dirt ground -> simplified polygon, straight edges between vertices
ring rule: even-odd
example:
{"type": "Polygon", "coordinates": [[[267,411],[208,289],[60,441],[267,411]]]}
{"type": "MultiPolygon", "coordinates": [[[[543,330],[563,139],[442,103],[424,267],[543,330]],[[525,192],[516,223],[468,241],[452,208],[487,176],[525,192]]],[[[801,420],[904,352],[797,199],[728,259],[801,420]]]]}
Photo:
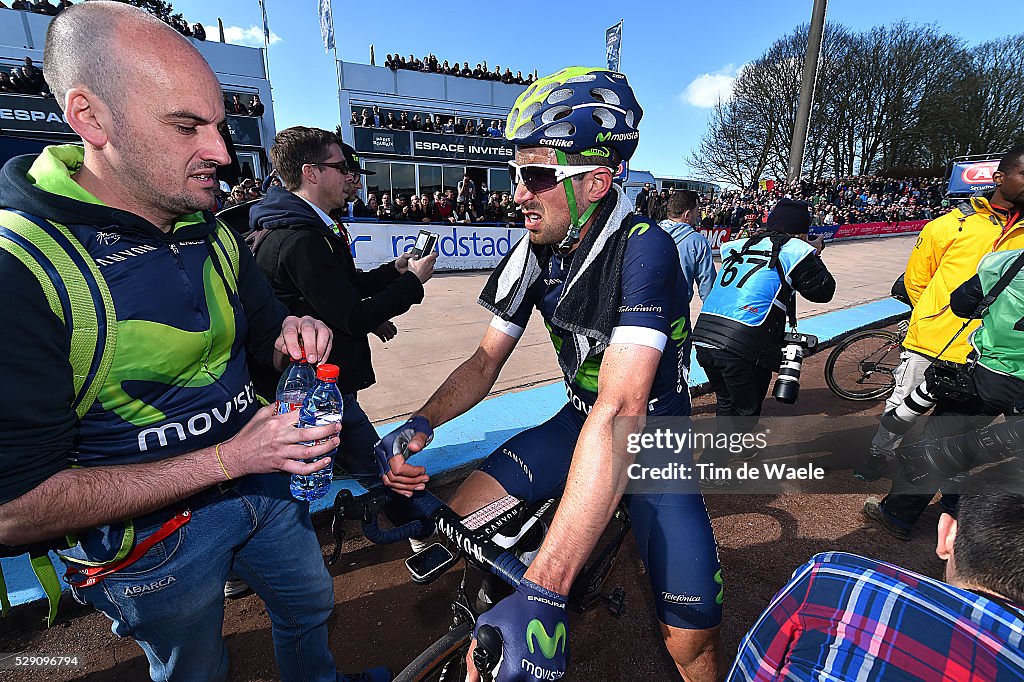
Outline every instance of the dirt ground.
{"type": "MultiPolygon", "coordinates": [[[[881,403],[852,403],[838,399],[823,385],[824,352],[806,360],[800,399],[794,409],[767,399],[765,415],[801,414],[785,440],[774,447],[823,453],[820,460],[829,470],[830,491],[817,494],[744,495],[708,494],[706,500],[718,541],[725,582],[723,641],[727,659],[732,660],[741,638],[794,569],[818,551],[842,550],[882,559],[931,576],[941,576],[943,566],[934,553],[935,504],[929,509],[910,543],[895,541],[862,518],[860,508],[867,493],[885,493],[888,481],[866,484],[853,480],[848,469],[828,458],[831,452],[862,452],[869,442],[881,403]]],[[[330,620],[331,646],[340,670],[352,672],[384,663],[398,670],[445,631],[461,570],[454,570],[426,588],[411,583],[403,563],[409,546],[375,547],[360,538],[348,540],[342,559],[332,569],[337,606],[330,620]]],[[[601,607],[571,618],[572,668],[568,680],[673,680],[679,678],[661,644],[646,578],[632,539],[628,538],[607,586],[622,586],[627,594],[626,613],[616,621],[601,607]]],[[[41,605],[20,608],[0,624],[0,651],[60,655],[78,653],[86,663],[78,670],[2,672],[4,680],[88,680],[94,682],[147,679],[146,659],[134,642],[114,637],[104,616],[81,607],[66,599],[58,623],[49,630],[36,626],[45,611],[41,605]]],[[[261,681],[278,678],[272,652],[270,624],[259,598],[251,596],[227,603],[224,629],[234,680],[261,681]]],[[[695,417],[701,420],[714,412],[712,395],[695,398],[695,417]]],[[[320,523],[325,554],[330,551],[330,531],[320,523]]],[[[442,497],[453,487],[449,484],[438,491],[442,497]]]]}

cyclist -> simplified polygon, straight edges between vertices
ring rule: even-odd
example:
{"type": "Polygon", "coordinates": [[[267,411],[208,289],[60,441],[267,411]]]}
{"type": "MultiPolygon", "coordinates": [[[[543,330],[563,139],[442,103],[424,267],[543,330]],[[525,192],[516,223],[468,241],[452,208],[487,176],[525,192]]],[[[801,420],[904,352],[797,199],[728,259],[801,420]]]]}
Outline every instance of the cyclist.
{"type": "Polygon", "coordinates": [[[0,377],[0,544],[25,545],[75,533],[79,544],[63,553],[76,598],[95,606],[112,620],[114,634],[133,637],[146,654],[153,680],[224,680],[229,662],[222,636],[224,580],[230,569],[244,578],[267,603],[280,677],[284,680],[335,680],[339,677],[328,645],[327,622],[333,607],[333,587],[305,506],[289,500],[289,473],[310,474],[331,462],[303,463],[338,447],[337,425],[296,430],[296,414],[275,416],[273,407],[259,409],[247,370],[246,351],[265,362],[301,356],[300,340],[313,363],[330,354],[331,330],[311,318],[287,317],[240,238],[212,217],[217,168],[230,160],[218,128],[225,122],[222,95],[216,76],[195,47],[161,21],[136,8],[113,2],[89,2],[71,7],[50,23],[45,46],[45,75],[70,124],[85,144],[47,147],[37,156],[14,157],[0,176],[0,298],[0,377]],[[72,357],[85,309],[116,328],[116,350],[101,353],[108,367],[97,394],[76,411],[72,357]],[[52,266],[42,250],[66,243],[66,261],[77,258],[103,295],[59,304],[47,291],[71,292],[75,265],[52,266]],[[307,449],[302,440],[322,440],[307,449]]]}
{"type": "MultiPolygon", "coordinates": [[[[536,307],[543,316],[566,380],[569,401],[549,421],[514,436],[491,455],[461,486],[450,505],[464,515],[508,494],[533,501],[564,493],[548,533],[520,588],[480,618],[503,632],[505,652],[498,679],[558,679],[566,665],[565,595],[606,526],[622,494],[632,456],[612,444],[615,418],[642,420],[648,415],[688,416],[690,411],[685,368],[690,345],[686,291],[673,238],[646,218],[633,216],[628,199],[613,182],[615,169],[635,152],[642,111],[624,75],[601,69],[571,67],[537,81],[519,96],[508,118],[505,137],[516,144],[515,162],[510,163],[516,202],[522,209],[528,235],[505,257],[485,286],[480,303],[496,314],[475,353],[455,370],[411,420],[378,443],[392,467],[382,478],[393,489],[409,495],[426,485],[425,469],[407,464],[400,453],[400,438],[411,436],[410,453],[423,449],[438,426],[469,410],[486,396],[536,307]]],[[[720,666],[721,576],[713,530],[699,490],[690,484],[685,494],[629,494],[627,500],[640,553],[647,567],[665,642],[681,674],[688,680],[716,680],[720,666]]]]}

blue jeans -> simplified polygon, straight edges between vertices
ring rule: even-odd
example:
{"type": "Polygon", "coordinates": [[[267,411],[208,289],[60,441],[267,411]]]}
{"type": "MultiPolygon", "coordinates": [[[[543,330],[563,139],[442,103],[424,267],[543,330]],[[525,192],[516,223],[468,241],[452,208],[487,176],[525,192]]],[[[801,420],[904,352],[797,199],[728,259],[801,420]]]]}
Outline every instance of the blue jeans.
{"type": "MultiPolygon", "coordinates": [[[[192,510],[190,522],[154,546],[139,561],[88,588],[73,588],[75,598],[96,608],[113,620],[112,631],[119,636],[132,636],[146,653],[154,681],[195,680],[226,680],[229,661],[222,637],[224,610],[224,583],[229,571],[244,579],[264,601],[271,620],[275,654],[282,681],[336,681],[339,677],[328,646],[327,621],[334,605],[333,582],[325,566],[306,505],[291,498],[288,474],[247,476],[228,489],[212,488],[174,506],[136,521],[136,542],[142,541],[183,506],[192,510]]],[[[81,544],[66,554],[79,559],[107,560],[119,544],[119,530],[106,527],[80,535],[81,544]]]]}

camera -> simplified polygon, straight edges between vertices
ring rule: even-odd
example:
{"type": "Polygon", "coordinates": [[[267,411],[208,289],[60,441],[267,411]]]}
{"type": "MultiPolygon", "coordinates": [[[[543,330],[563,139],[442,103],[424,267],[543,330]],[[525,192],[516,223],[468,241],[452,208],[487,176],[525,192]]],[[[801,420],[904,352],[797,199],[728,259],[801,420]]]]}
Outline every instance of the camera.
{"type": "Polygon", "coordinates": [[[903,477],[914,486],[938,482],[984,464],[996,462],[1024,453],[1024,419],[1009,419],[1005,422],[978,429],[962,435],[921,441],[898,449],[897,456],[903,477]]]}
{"type": "Polygon", "coordinates": [[[927,379],[914,389],[901,404],[894,409],[882,415],[880,419],[881,426],[894,435],[901,436],[907,433],[918,418],[932,409],[940,398],[930,390],[927,379]]]}
{"type": "Polygon", "coordinates": [[[788,404],[795,404],[799,391],[799,382],[803,358],[806,352],[814,349],[819,344],[816,336],[794,332],[784,334],[783,340],[785,344],[782,350],[783,356],[773,390],[773,395],[778,401],[788,404]]]}
{"type": "Polygon", "coordinates": [[[975,395],[972,375],[969,369],[961,365],[931,364],[925,372],[925,381],[920,385],[895,409],[883,415],[880,420],[882,426],[892,434],[903,435],[909,431],[915,421],[921,416],[931,410],[940,399],[962,402],[975,395]]]}

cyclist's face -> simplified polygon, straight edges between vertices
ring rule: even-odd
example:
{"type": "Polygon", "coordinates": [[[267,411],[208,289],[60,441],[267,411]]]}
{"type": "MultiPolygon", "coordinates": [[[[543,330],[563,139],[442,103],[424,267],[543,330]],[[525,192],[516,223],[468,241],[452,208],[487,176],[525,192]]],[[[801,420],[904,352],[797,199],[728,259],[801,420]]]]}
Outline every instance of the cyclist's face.
{"type": "MultiPolygon", "coordinates": [[[[548,245],[558,244],[566,235],[571,221],[567,197],[561,182],[553,189],[535,194],[531,193],[523,182],[514,187],[514,201],[521,206],[530,240],[535,244],[548,245]]],[[[554,150],[545,147],[517,148],[515,161],[519,164],[558,164],[554,150]]],[[[583,211],[586,207],[580,206],[578,210],[583,211]]]]}

